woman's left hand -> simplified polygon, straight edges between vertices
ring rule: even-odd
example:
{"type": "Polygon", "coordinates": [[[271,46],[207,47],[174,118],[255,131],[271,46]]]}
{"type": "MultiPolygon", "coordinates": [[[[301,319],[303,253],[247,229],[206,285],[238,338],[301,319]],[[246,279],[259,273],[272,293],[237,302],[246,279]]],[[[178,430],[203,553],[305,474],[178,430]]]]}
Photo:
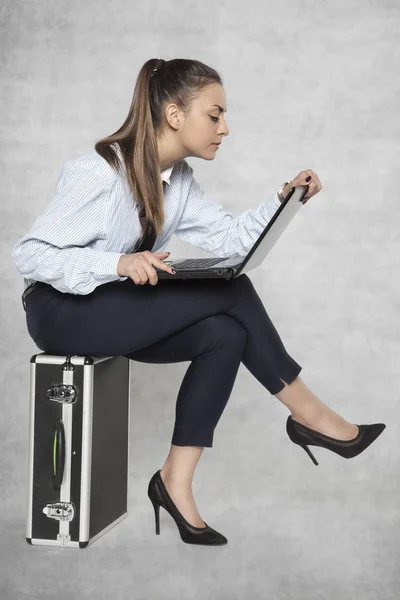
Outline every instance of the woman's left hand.
{"type": "Polygon", "coordinates": [[[304,205],[308,200],[310,198],[319,192],[322,188],[321,182],[315,172],[310,169],[302,171],[291,181],[283,188],[283,193],[285,197],[289,191],[293,186],[300,185],[304,185],[308,186],[308,190],[305,195],[302,201],[304,205]],[[308,181],[305,179],[312,177],[308,181]]]}

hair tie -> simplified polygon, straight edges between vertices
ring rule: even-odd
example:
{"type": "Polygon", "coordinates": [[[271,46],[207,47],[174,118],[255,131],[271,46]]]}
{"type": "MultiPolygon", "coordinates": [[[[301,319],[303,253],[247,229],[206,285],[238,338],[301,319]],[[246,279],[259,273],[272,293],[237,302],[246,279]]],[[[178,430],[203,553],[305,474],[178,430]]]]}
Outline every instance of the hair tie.
{"type": "Polygon", "coordinates": [[[156,65],[153,69],[151,74],[150,77],[153,77],[156,71],[160,69],[160,68],[166,61],[163,59],[159,59],[156,65]]]}

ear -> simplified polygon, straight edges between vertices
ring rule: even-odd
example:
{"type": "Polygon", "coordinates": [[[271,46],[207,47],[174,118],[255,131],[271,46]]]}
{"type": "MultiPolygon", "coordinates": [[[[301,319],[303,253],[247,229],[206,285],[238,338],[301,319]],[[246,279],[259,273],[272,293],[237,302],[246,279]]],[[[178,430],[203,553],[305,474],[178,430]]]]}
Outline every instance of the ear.
{"type": "Polygon", "coordinates": [[[175,104],[170,104],[166,107],[165,111],[166,119],[170,126],[174,128],[174,129],[178,129],[180,125],[181,121],[178,108],[175,104]]]}

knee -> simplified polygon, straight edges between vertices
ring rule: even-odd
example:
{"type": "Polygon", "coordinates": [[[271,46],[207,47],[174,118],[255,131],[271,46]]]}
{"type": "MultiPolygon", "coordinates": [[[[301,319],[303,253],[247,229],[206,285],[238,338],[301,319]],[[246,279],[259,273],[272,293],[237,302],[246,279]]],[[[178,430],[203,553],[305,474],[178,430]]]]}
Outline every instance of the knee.
{"type": "Polygon", "coordinates": [[[246,273],[240,275],[236,278],[234,278],[234,280],[239,287],[243,287],[248,288],[254,290],[254,287],[252,282],[246,273]]]}
{"type": "Polygon", "coordinates": [[[236,320],[230,316],[225,314],[217,314],[206,319],[207,323],[209,337],[209,341],[215,345],[224,346],[228,348],[232,351],[242,352],[245,346],[247,338],[247,333],[244,327],[236,320]]]}

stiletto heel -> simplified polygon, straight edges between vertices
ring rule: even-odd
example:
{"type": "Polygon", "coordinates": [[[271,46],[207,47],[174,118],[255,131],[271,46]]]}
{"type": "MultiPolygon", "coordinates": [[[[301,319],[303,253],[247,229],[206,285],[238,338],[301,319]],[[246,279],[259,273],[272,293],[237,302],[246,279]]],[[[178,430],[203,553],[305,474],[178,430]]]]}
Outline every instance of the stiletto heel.
{"type": "Polygon", "coordinates": [[[302,449],[303,447],[304,449],[310,457],[314,463],[315,465],[319,465],[319,464],[312,453],[310,449],[309,449],[307,445],[302,445],[302,449]]]}
{"type": "Polygon", "coordinates": [[[155,516],[155,524],[156,534],[159,535],[160,533],[160,522],[159,513],[160,505],[155,501],[151,498],[150,498],[154,508],[155,516]]]}
{"type": "Polygon", "coordinates": [[[155,513],[156,529],[156,534],[160,534],[160,529],[159,510],[161,505],[172,517],[178,528],[182,540],[186,543],[206,545],[222,545],[227,543],[227,538],[214,529],[205,524],[205,527],[196,527],[190,524],[182,515],[170,497],[162,479],[160,469],[152,477],[148,486],[148,495],[153,505],[155,513]]]}
{"type": "Polygon", "coordinates": [[[347,440],[341,440],[331,437],[312,429],[293,419],[291,415],[287,418],[286,429],[288,435],[292,442],[302,447],[307,453],[313,461],[315,465],[319,465],[307,445],[319,446],[332,451],[345,458],[353,458],[365,450],[383,431],[387,426],[382,423],[357,425],[359,432],[353,439],[347,440]]]}

